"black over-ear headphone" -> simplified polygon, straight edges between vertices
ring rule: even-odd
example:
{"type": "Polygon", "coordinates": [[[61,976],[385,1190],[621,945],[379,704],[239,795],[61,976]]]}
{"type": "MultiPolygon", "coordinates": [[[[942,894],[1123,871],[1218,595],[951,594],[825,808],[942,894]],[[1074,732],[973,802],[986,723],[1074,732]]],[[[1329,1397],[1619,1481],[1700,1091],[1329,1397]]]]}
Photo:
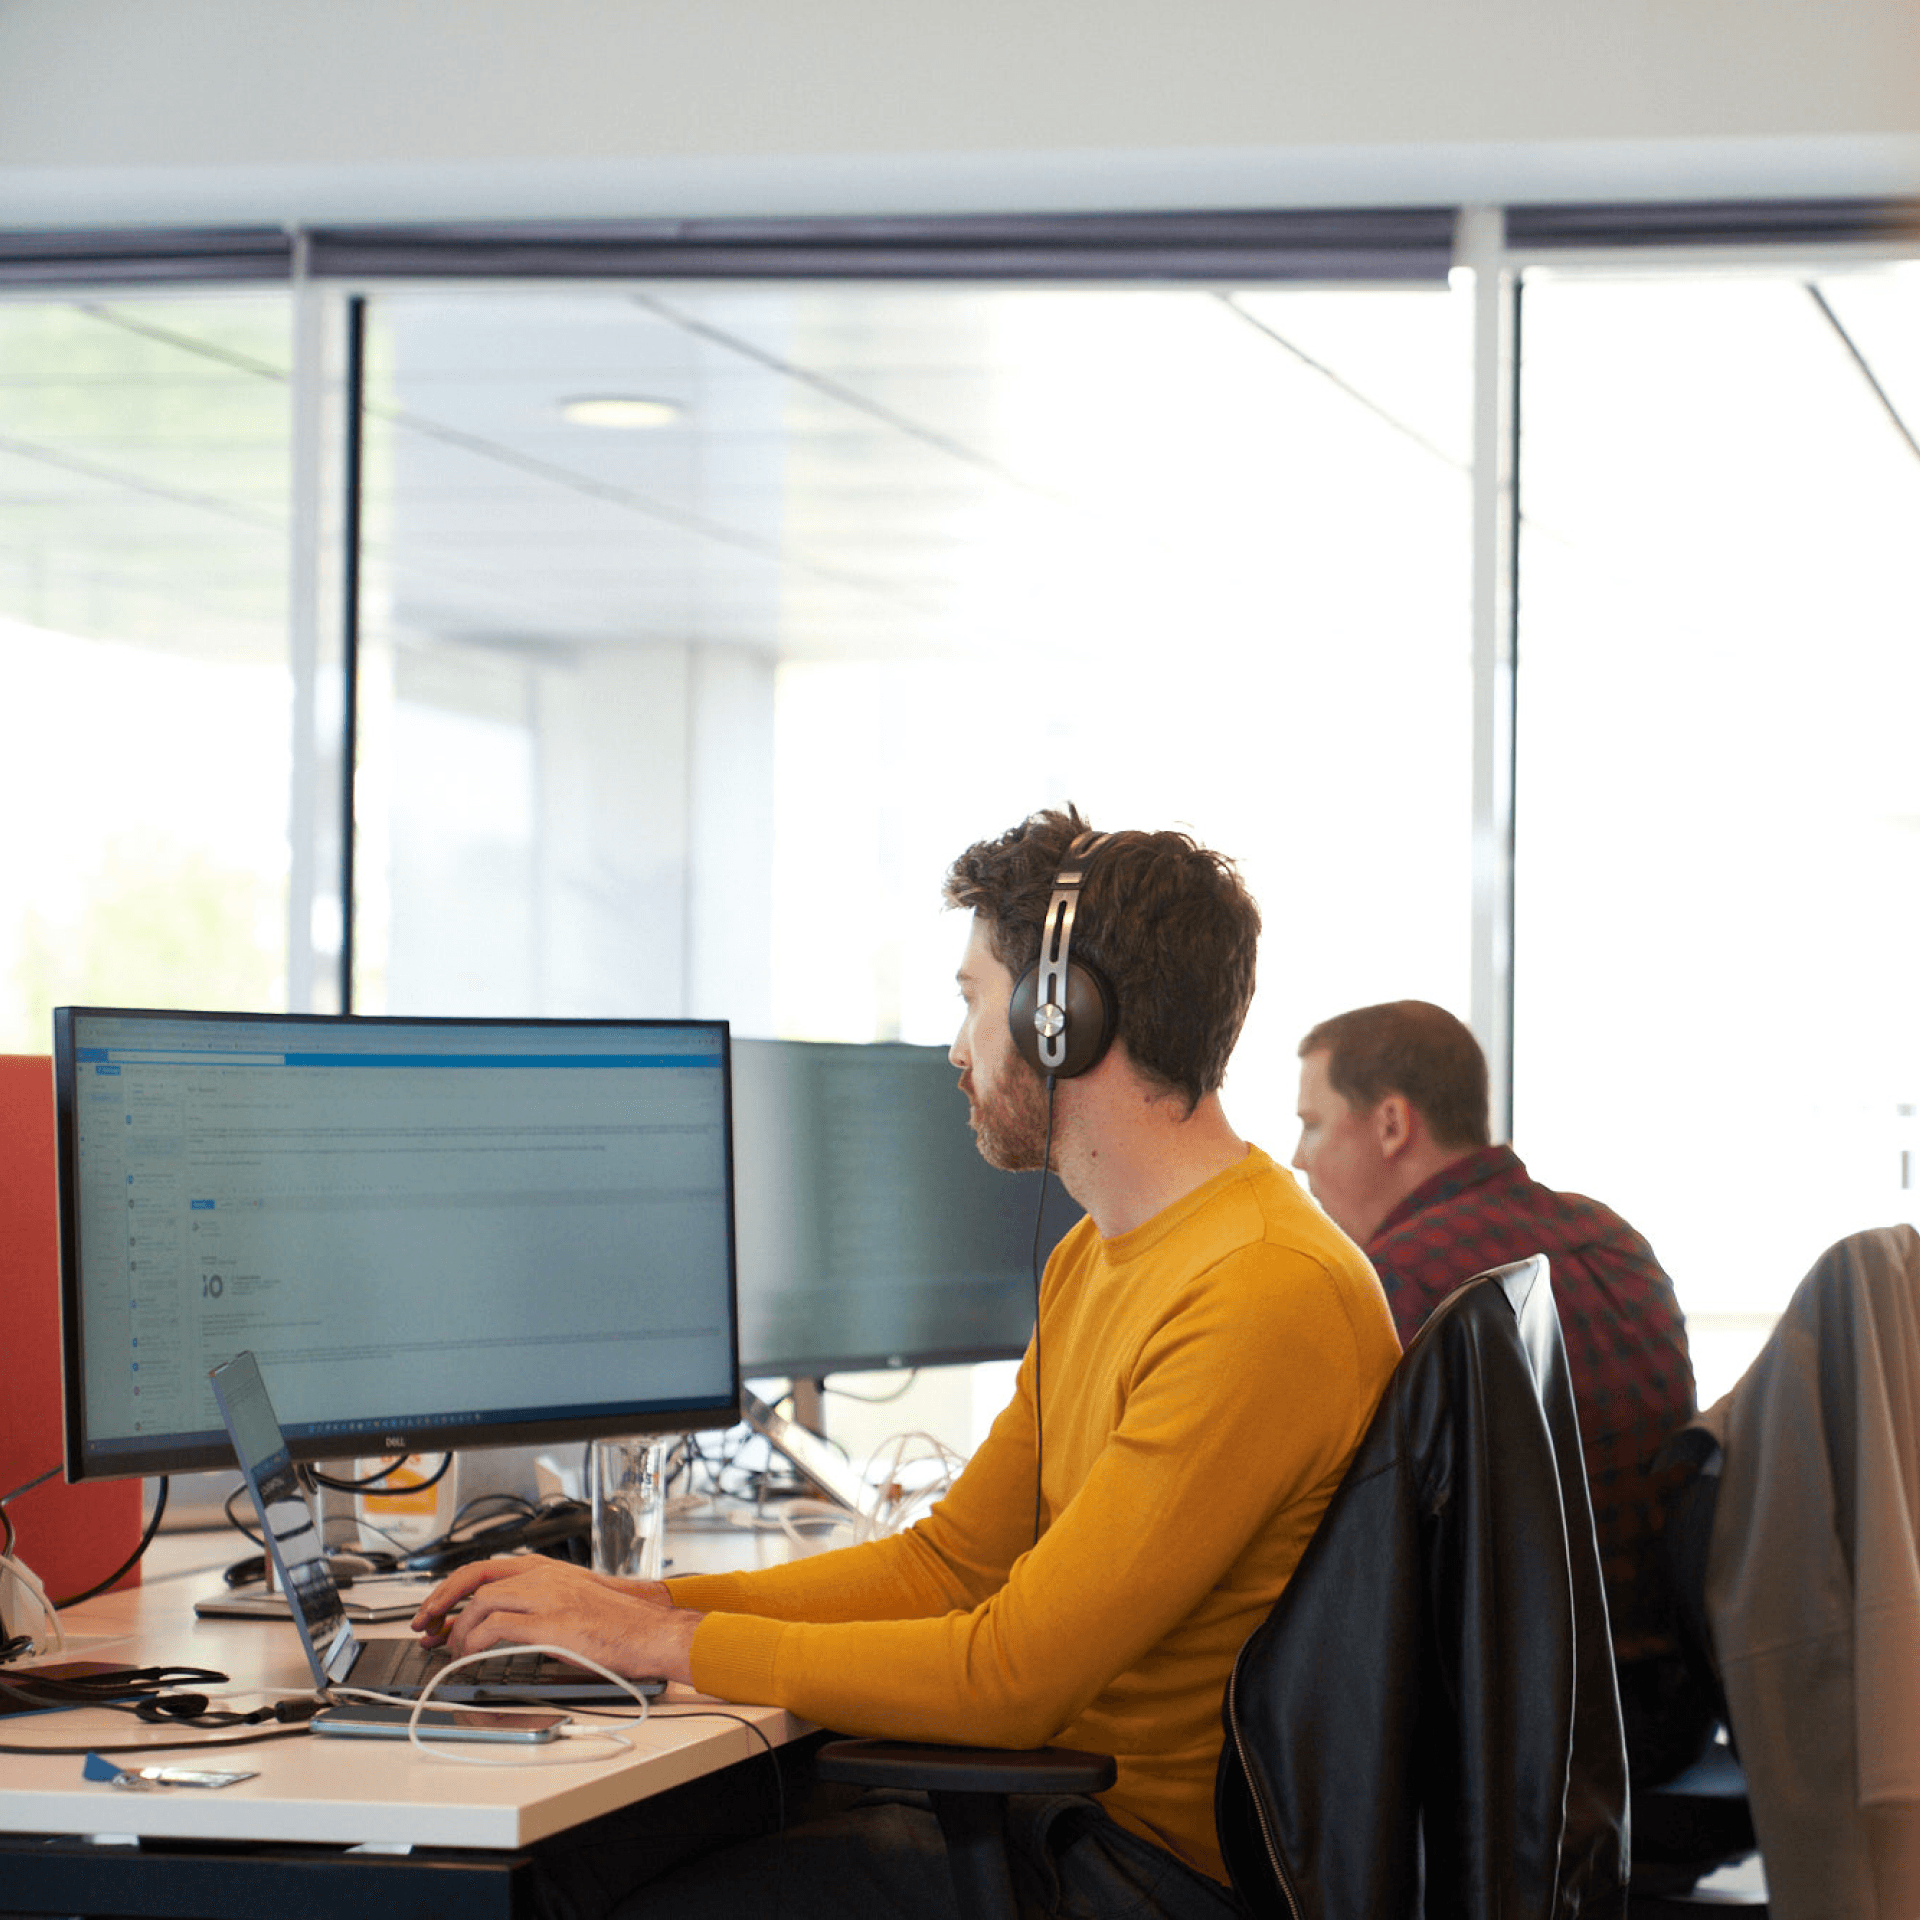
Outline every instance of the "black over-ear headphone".
{"type": "Polygon", "coordinates": [[[1039,958],[1016,982],[1009,1005],[1009,1023],[1017,1050],[1042,1076],[1063,1080],[1089,1071],[1103,1056],[1117,1031],[1117,1000],[1110,985],[1093,964],[1070,960],[1071,935],[1089,859],[1111,836],[1086,832],[1074,838],[1053,881],[1054,891],[1044,920],[1039,958]]]}

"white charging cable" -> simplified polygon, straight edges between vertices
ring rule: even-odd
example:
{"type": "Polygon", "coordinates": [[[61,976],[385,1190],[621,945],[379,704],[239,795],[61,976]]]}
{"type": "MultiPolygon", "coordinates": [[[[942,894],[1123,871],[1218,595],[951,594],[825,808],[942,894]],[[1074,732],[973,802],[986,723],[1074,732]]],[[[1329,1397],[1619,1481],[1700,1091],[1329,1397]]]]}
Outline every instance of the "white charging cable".
{"type": "Polygon", "coordinates": [[[51,1645],[36,1647],[36,1651],[43,1653],[64,1650],[66,1644],[64,1631],[56,1609],[49,1600],[42,1582],[23,1561],[11,1555],[0,1555],[0,1579],[12,1578],[39,1610],[52,1632],[51,1645]]]}
{"type": "MultiPolygon", "coordinates": [[[[495,1648],[455,1658],[436,1670],[412,1706],[407,1728],[408,1743],[427,1755],[470,1765],[509,1766],[580,1764],[609,1757],[604,1755],[495,1757],[460,1751],[448,1745],[430,1745],[422,1734],[421,1721],[435,1690],[454,1673],[479,1662],[500,1660],[503,1649],[495,1648]]],[[[545,1643],[512,1646],[511,1654],[537,1653],[555,1656],[597,1674],[633,1698],[639,1707],[642,1723],[650,1716],[650,1701],[635,1683],[577,1651],[545,1643]]],[[[622,1751],[632,1751],[632,1741],[612,1728],[585,1728],[565,1732],[566,1739],[607,1741],[622,1751]]],[[[399,1704],[394,1697],[348,1686],[327,1688],[329,1698],[364,1700],[390,1706],[399,1704]]],[[[549,1711],[561,1701],[545,1707],[524,1701],[490,1702],[480,1703],[488,1711],[549,1711]]]]}
{"type": "Polygon", "coordinates": [[[935,1436],[923,1430],[910,1430],[894,1436],[884,1462],[878,1451],[868,1469],[870,1477],[878,1465],[876,1503],[872,1518],[875,1531],[889,1534],[905,1530],[922,1510],[929,1509],[950,1487],[966,1464],[965,1458],[935,1436]],[[912,1487],[905,1485],[909,1467],[929,1467],[937,1470],[912,1487]]]}

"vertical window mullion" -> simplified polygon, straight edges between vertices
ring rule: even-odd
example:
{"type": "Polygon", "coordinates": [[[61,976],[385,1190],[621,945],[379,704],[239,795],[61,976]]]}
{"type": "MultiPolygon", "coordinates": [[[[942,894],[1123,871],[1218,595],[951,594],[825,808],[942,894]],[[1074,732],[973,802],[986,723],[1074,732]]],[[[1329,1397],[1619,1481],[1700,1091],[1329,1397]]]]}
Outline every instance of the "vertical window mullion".
{"type": "Polygon", "coordinates": [[[365,298],[356,294],[346,301],[345,386],[343,414],[342,635],[342,706],[339,875],[341,928],[339,971],[339,1003],[342,1013],[354,1011],[355,853],[355,794],[358,760],[360,584],[365,376],[365,298]]]}
{"type": "Polygon", "coordinates": [[[319,884],[321,772],[318,733],[320,574],[323,533],[323,499],[325,387],[325,293],[305,273],[305,237],[296,239],[292,297],[292,378],[290,384],[290,522],[288,624],[291,747],[289,810],[289,858],[286,1003],[290,1011],[313,1011],[317,981],[313,926],[319,884]]]}
{"type": "Polygon", "coordinates": [[[1505,1140],[1512,1131],[1516,685],[1518,353],[1519,283],[1505,252],[1504,216],[1499,208],[1468,208],[1459,221],[1458,257],[1475,275],[1473,475],[1473,806],[1471,1023],[1488,1057],[1494,1138],[1505,1140]]]}

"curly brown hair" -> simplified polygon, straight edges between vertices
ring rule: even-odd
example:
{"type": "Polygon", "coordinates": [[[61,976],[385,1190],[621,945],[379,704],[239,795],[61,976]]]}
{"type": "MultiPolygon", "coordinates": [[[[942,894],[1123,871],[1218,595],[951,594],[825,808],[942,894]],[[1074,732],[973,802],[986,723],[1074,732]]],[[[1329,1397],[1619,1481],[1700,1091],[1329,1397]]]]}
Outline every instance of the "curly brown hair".
{"type": "MultiPolygon", "coordinates": [[[[1220,1086],[1254,991],[1260,913],[1230,860],[1178,832],[1123,831],[1112,834],[1089,859],[1073,933],[1073,954],[1103,972],[1117,999],[1119,1036],[1132,1063],[1149,1078],[1184,1097],[1188,1112],[1220,1086]]],[[[1073,839],[1092,828],[1075,807],[1039,811],[997,838],[976,842],[953,862],[944,885],[948,905],[973,910],[986,923],[991,951],[1017,978],[1036,962],[1056,874],[1073,839]]]]}

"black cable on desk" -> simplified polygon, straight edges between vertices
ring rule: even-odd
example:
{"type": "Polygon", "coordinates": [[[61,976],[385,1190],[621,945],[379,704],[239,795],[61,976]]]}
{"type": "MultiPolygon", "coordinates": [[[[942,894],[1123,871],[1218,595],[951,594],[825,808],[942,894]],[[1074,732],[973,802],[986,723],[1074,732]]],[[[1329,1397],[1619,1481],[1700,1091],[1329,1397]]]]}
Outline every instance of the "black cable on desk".
{"type": "Polygon", "coordinates": [[[17,1538],[15,1529],[7,1508],[10,1503],[55,1477],[62,1469],[56,1465],[16,1487],[0,1498],[0,1529],[4,1529],[4,1539],[0,1539],[0,1555],[11,1556],[17,1538]]]}
{"type": "Polygon", "coordinates": [[[0,1703],[15,1702],[10,1711],[31,1711],[78,1706],[125,1706],[151,1700],[185,1684],[214,1685],[227,1683],[228,1675],[218,1670],[174,1664],[143,1667],[108,1665],[99,1672],[79,1672],[27,1668],[0,1675],[0,1703]]]}
{"type": "MultiPolygon", "coordinates": [[[[111,1588],[137,1564],[152,1541],[166,1508],[170,1485],[169,1477],[159,1477],[154,1511],[135,1548],[126,1561],[104,1580],[78,1594],[49,1603],[55,1611],[95,1597],[111,1588]]],[[[0,1498],[0,1528],[4,1529],[5,1539],[0,1544],[0,1552],[10,1556],[13,1552],[17,1536],[13,1523],[6,1510],[7,1504],[56,1476],[61,1470],[57,1465],[0,1498]]]]}
{"type": "Polygon", "coordinates": [[[166,1666],[63,1676],[57,1671],[27,1669],[0,1676],[0,1712],[13,1713],[86,1708],[130,1714],[149,1724],[176,1724],[207,1730],[272,1721],[282,1724],[305,1724],[320,1704],[312,1694],[281,1699],[245,1712],[220,1707],[206,1692],[183,1690],[188,1683],[222,1684],[229,1676],[212,1669],[166,1666]]]}
{"type": "Polygon", "coordinates": [[[7,1504],[52,1479],[61,1471],[61,1465],[57,1464],[17,1486],[0,1498],[0,1510],[4,1510],[7,1504]]]}
{"type": "Polygon", "coordinates": [[[156,1533],[167,1506],[171,1479],[163,1474],[159,1478],[154,1510],[133,1552],[119,1568],[100,1582],[80,1593],[52,1603],[56,1611],[78,1604],[108,1591],[136,1565],[145,1553],[156,1533]]]}
{"type": "Polygon", "coordinates": [[[857,1393],[842,1387],[826,1386],[823,1390],[840,1398],[871,1406],[881,1406],[890,1404],[904,1397],[916,1383],[920,1367],[909,1368],[903,1383],[884,1395],[872,1395],[857,1393]]]}
{"type": "Polygon", "coordinates": [[[306,1725],[277,1727],[249,1734],[229,1737],[151,1741],[130,1745],[98,1741],[82,1746],[57,1746],[0,1744],[0,1753],[55,1756],[83,1756],[93,1753],[111,1754],[116,1752],[133,1754],[179,1750],[205,1750],[254,1744],[263,1741],[310,1735],[311,1729],[306,1725]]]}
{"type": "MultiPolygon", "coordinates": [[[[312,1464],[303,1464],[299,1470],[302,1477],[321,1487],[336,1491],[351,1492],[377,1487],[405,1465],[411,1454],[399,1454],[368,1476],[349,1478],[329,1474],[312,1464]]],[[[453,1452],[445,1452],[437,1469],[422,1479],[397,1488],[389,1487],[383,1491],[396,1495],[412,1495],[437,1485],[451,1470],[454,1459],[453,1452]]]]}
{"type": "MultiPolygon", "coordinates": [[[[782,1834],[786,1831],[786,1814],[784,1782],[778,1751],[762,1727],[742,1714],[715,1707],[660,1707],[655,1705],[645,1714],[633,1717],[640,1719],[674,1720],[696,1718],[717,1718],[729,1720],[744,1727],[758,1739],[770,1763],[775,1793],[775,1835],[782,1834]]],[[[776,1896],[772,1912],[778,1916],[779,1902],[776,1896]]]]}

